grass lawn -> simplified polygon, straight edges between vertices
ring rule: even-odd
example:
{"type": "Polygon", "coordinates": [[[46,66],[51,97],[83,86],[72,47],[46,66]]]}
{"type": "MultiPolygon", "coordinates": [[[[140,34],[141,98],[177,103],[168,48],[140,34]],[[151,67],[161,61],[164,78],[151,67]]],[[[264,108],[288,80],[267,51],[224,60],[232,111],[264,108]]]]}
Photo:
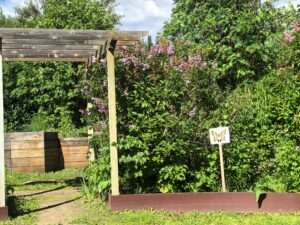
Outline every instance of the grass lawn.
{"type": "MultiPolygon", "coordinates": [[[[126,225],[135,224],[148,224],[150,225],[155,224],[159,225],[164,224],[179,224],[224,225],[265,225],[273,224],[276,225],[300,225],[300,213],[278,214],[239,214],[218,212],[212,213],[203,213],[199,212],[183,213],[157,212],[149,210],[136,211],[114,212],[109,211],[105,204],[98,200],[87,201],[84,197],[77,200],[82,207],[83,215],[78,216],[76,213],[69,221],[69,224],[92,224],[96,225],[101,224],[116,225],[122,224],[126,225]]],[[[79,185],[78,178],[82,175],[82,170],[64,170],[55,173],[39,174],[9,174],[8,178],[8,182],[13,185],[17,193],[21,193],[25,191],[32,191],[39,190],[44,191],[49,190],[62,189],[68,192],[68,188],[73,188],[79,185]]],[[[73,198],[73,196],[65,196],[41,195],[25,195],[17,196],[13,195],[8,198],[8,204],[10,208],[10,219],[4,222],[0,222],[1,225],[5,224],[9,225],[13,224],[18,225],[30,225],[37,224],[38,216],[37,212],[41,208],[41,204],[46,201],[53,200],[67,200],[73,198]]]]}

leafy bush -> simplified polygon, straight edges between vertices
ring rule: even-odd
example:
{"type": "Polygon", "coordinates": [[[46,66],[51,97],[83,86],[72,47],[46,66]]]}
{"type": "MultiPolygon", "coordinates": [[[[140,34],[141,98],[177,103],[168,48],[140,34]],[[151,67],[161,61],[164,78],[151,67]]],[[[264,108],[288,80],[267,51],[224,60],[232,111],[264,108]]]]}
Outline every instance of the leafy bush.
{"type": "MultiPolygon", "coordinates": [[[[299,156],[299,102],[300,90],[298,78],[298,69],[293,62],[294,57],[284,61],[286,68],[282,70],[282,61],[275,62],[279,66],[258,80],[247,80],[231,91],[223,89],[217,82],[218,64],[213,60],[209,60],[209,50],[203,50],[200,46],[189,41],[179,40],[173,42],[162,40],[154,45],[138,45],[133,53],[126,51],[117,62],[117,91],[118,105],[119,157],[122,193],[201,191],[220,191],[220,181],[218,152],[216,148],[210,146],[208,139],[208,128],[229,125],[231,129],[232,144],[225,146],[224,156],[227,185],[230,191],[256,190],[262,184],[269,186],[268,190],[289,191],[299,191],[299,167],[296,161],[299,156]],[[285,179],[276,179],[285,176],[288,172],[289,176],[285,179]],[[273,181],[277,181],[276,186],[273,181]]],[[[99,134],[93,139],[99,143],[99,161],[109,157],[107,137],[106,114],[106,97],[107,93],[105,79],[86,81],[83,90],[94,102],[94,108],[85,113],[91,122],[98,120],[94,126],[99,134]]],[[[277,40],[282,51],[290,51],[291,55],[298,54],[293,42],[287,47],[282,35],[277,40]]],[[[108,160],[106,170],[99,171],[99,177],[105,171],[105,177],[109,174],[108,160]]]]}

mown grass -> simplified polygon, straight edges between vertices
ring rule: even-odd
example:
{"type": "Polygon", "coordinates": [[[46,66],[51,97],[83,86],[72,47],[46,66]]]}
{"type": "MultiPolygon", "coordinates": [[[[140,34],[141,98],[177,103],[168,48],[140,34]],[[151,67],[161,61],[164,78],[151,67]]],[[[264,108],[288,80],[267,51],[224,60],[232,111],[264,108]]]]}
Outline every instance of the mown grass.
{"type": "Polygon", "coordinates": [[[7,173],[7,184],[11,185],[15,191],[25,190],[48,190],[63,187],[72,186],[76,186],[80,185],[80,181],[82,176],[83,169],[69,169],[67,170],[63,170],[54,172],[44,173],[7,173]]]}
{"type": "MultiPolygon", "coordinates": [[[[82,173],[82,169],[75,169],[71,170],[64,170],[55,172],[45,173],[7,173],[6,178],[7,179],[6,183],[12,186],[12,187],[16,193],[19,191],[35,191],[44,190],[44,191],[57,189],[66,188],[70,186],[80,186],[80,180],[82,173]]],[[[9,220],[1,222],[0,221],[0,225],[32,225],[37,224],[37,216],[35,212],[39,207],[39,203],[46,199],[48,197],[52,199],[60,197],[55,196],[35,195],[37,196],[18,196],[13,194],[7,197],[7,205],[9,208],[9,220]]]]}
{"type": "MultiPolygon", "coordinates": [[[[175,225],[225,225],[300,225],[300,213],[264,214],[260,213],[256,214],[241,214],[217,212],[211,213],[192,212],[188,213],[159,212],[148,210],[135,211],[115,212],[111,212],[104,203],[99,200],[86,201],[84,205],[86,213],[82,216],[76,218],[76,214],[71,222],[73,224],[77,224],[96,225],[100,224],[115,225],[162,225],[166,224],[175,225]]],[[[82,170],[65,170],[56,172],[43,174],[25,174],[21,173],[8,175],[8,181],[17,191],[30,190],[51,190],[57,188],[66,188],[72,186],[81,185],[75,180],[82,175],[82,170]],[[50,183],[42,183],[46,181],[50,181],[50,183]],[[32,184],[28,185],[29,180],[32,184]]],[[[61,198],[57,196],[37,195],[35,196],[10,196],[8,199],[8,205],[10,209],[10,219],[4,222],[0,222],[0,225],[30,225],[37,224],[37,216],[35,212],[39,207],[39,203],[45,200],[53,198],[61,198]]]]}
{"type": "Polygon", "coordinates": [[[161,212],[148,210],[117,212],[112,212],[107,209],[106,205],[97,200],[95,200],[86,204],[87,210],[86,209],[87,214],[73,220],[71,224],[79,224],[96,225],[101,224],[114,225],[118,225],[122,224],[127,225],[183,225],[197,225],[195,224],[204,225],[300,225],[300,213],[278,214],[265,214],[261,213],[255,214],[247,214],[227,213],[219,212],[205,213],[197,212],[183,213],[161,212]]]}

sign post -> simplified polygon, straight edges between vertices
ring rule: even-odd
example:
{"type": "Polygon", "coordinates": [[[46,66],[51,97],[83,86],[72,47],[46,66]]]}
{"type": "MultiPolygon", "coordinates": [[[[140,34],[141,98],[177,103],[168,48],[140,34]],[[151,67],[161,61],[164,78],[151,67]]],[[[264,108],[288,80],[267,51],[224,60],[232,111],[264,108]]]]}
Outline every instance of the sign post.
{"type": "Polygon", "coordinates": [[[227,127],[220,127],[218,128],[213,128],[209,130],[210,136],[210,141],[212,145],[218,144],[219,148],[220,165],[221,169],[222,191],[225,192],[226,192],[225,175],[224,170],[224,166],[223,153],[222,144],[230,143],[230,137],[229,128],[227,127]]]}

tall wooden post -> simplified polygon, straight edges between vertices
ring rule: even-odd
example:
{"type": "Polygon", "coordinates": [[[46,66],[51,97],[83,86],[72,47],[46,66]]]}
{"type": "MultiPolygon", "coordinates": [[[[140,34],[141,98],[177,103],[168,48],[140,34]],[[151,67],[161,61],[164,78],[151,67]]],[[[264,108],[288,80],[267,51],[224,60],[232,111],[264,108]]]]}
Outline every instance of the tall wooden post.
{"type": "Polygon", "coordinates": [[[0,208],[5,207],[5,163],[4,159],[5,155],[4,140],[4,105],[3,100],[4,96],[3,91],[3,78],[2,59],[2,38],[0,38],[0,208]]]}
{"type": "Polygon", "coordinates": [[[223,144],[219,143],[219,153],[220,159],[221,173],[222,187],[222,191],[225,192],[226,192],[225,177],[224,171],[224,167],[223,154],[222,145],[223,144]]]}
{"type": "Polygon", "coordinates": [[[118,154],[116,145],[117,141],[117,128],[116,105],[116,98],[115,81],[116,83],[115,76],[115,60],[113,51],[109,50],[107,50],[107,62],[108,84],[108,93],[109,115],[109,126],[110,146],[110,150],[111,172],[111,179],[112,191],[112,195],[119,195],[119,184],[118,163],[118,154]]]}

